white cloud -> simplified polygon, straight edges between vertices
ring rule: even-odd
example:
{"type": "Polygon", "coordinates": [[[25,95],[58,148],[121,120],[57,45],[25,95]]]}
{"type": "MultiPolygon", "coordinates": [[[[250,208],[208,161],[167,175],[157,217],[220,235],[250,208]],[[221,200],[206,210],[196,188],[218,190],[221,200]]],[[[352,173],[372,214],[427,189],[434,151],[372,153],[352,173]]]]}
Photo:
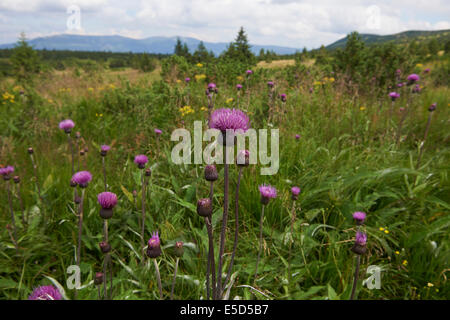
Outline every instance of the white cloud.
{"type": "Polygon", "coordinates": [[[289,0],[142,0],[123,1],[119,0],[36,0],[31,2],[23,0],[0,0],[0,10],[8,12],[8,17],[14,17],[12,26],[0,26],[0,32],[4,33],[0,40],[16,38],[16,34],[22,30],[47,34],[60,30],[64,32],[67,5],[76,4],[81,7],[82,25],[85,34],[118,34],[135,38],[159,35],[168,36],[192,36],[206,41],[221,42],[228,42],[233,40],[240,26],[244,26],[252,43],[281,45],[301,48],[305,46],[311,48],[330,43],[355,30],[365,33],[390,34],[412,29],[419,30],[449,29],[450,5],[447,0],[398,0],[394,1],[354,0],[305,0],[301,1],[289,0]]]}

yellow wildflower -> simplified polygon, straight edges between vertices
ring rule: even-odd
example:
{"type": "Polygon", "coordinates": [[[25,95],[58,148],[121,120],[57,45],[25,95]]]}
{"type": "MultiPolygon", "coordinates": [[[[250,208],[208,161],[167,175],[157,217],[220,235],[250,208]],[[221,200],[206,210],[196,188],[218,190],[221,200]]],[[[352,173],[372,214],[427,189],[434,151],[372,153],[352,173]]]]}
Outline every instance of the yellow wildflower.
{"type": "Polygon", "coordinates": [[[420,63],[419,63],[415,65],[417,66],[415,67],[421,68],[424,66],[420,63]]]}
{"type": "Polygon", "coordinates": [[[395,254],[398,255],[401,253],[399,251],[395,251],[395,254]]]}
{"type": "Polygon", "coordinates": [[[196,66],[200,68],[204,66],[203,65],[202,63],[197,63],[196,66]]]}
{"type": "Polygon", "coordinates": [[[365,106],[361,106],[360,109],[360,111],[362,111],[366,110],[366,107],[365,106]]]}
{"type": "Polygon", "coordinates": [[[228,98],[226,101],[227,104],[231,103],[231,101],[232,103],[234,99],[232,98],[228,98]]]}
{"type": "Polygon", "coordinates": [[[380,231],[384,231],[384,228],[382,227],[379,228],[380,231]]]}
{"type": "Polygon", "coordinates": [[[200,81],[206,78],[206,75],[204,74],[197,74],[199,75],[195,75],[195,77],[196,81],[200,81]]]}
{"type": "Polygon", "coordinates": [[[428,281],[427,285],[428,287],[432,287],[435,285],[433,283],[429,283],[428,281]]]}
{"type": "Polygon", "coordinates": [[[409,261],[405,260],[401,263],[405,266],[407,266],[408,262],[409,261]]]}

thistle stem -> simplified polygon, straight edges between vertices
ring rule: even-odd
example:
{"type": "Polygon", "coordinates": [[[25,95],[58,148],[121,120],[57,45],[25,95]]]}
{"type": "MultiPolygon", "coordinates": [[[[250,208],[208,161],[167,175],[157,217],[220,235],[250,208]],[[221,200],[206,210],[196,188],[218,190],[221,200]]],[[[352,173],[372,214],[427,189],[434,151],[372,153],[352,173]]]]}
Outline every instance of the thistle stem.
{"type": "Polygon", "coordinates": [[[107,186],[106,171],[105,161],[105,157],[103,155],[102,160],[103,175],[104,177],[104,187],[106,193],[107,190],[107,186]]]}
{"type": "Polygon", "coordinates": [[[145,229],[145,194],[146,190],[145,175],[143,171],[142,173],[142,207],[141,226],[141,241],[142,259],[142,263],[144,263],[145,259],[144,237],[145,229]]]}
{"type": "Polygon", "coordinates": [[[293,203],[291,219],[290,234],[292,238],[292,242],[291,240],[289,246],[288,265],[288,279],[289,285],[291,282],[291,263],[292,251],[293,233],[293,228],[296,216],[295,213],[295,200],[293,203]]]}
{"type": "MultiPolygon", "coordinates": [[[[105,301],[107,298],[107,283],[108,259],[109,253],[106,253],[104,256],[104,276],[103,280],[104,284],[104,290],[103,295],[105,301]]],[[[105,243],[108,243],[108,223],[106,219],[104,219],[104,228],[103,226],[104,232],[104,239],[105,243]]]]}
{"type": "Polygon", "coordinates": [[[241,177],[242,175],[243,167],[239,167],[239,171],[236,189],[235,198],[235,234],[233,248],[229,267],[227,275],[224,283],[224,287],[225,287],[229,280],[231,276],[232,269],[237,248],[238,241],[239,225],[239,207],[238,203],[239,197],[239,190],[241,177]]]}
{"type": "Polygon", "coordinates": [[[229,164],[225,163],[224,166],[224,210],[223,214],[221,234],[220,243],[218,268],[217,281],[217,290],[216,294],[219,299],[222,294],[222,275],[223,257],[225,246],[226,227],[227,223],[228,215],[228,207],[229,201],[228,203],[229,183],[229,164]]]}
{"type": "Polygon", "coordinates": [[[217,285],[216,280],[214,252],[213,233],[212,225],[211,220],[211,216],[209,217],[205,217],[205,222],[207,229],[209,241],[209,248],[206,277],[207,283],[206,282],[207,290],[207,298],[209,301],[210,294],[209,289],[210,285],[209,284],[210,273],[211,271],[212,279],[212,296],[213,300],[217,299],[217,285]]]}
{"type": "Polygon", "coordinates": [[[82,187],[81,198],[81,203],[80,201],[78,216],[79,216],[78,229],[78,238],[77,257],[77,265],[79,268],[81,261],[81,251],[82,237],[83,217],[83,205],[85,193],[85,189],[83,188],[82,187]]]}
{"type": "Polygon", "coordinates": [[[176,259],[176,261],[174,273],[172,284],[171,292],[170,296],[170,300],[173,300],[174,287],[175,287],[177,271],[178,270],[179,258],[178,256],[176,259]]]}
{"type": "Polygon", "coordinates": [[[262,210],[260,222],[260,227],[259,242],[259,246],[258,255],[256,263],[255,272],[255,282],[256,280],[256,279],[258,271],[258,266],[260,258],[260,256],[262,248],[262,240],[263,227],[264,211],[265,205],[262,205],[262,210]]]}
{"type": "Polygon", "coordinates": [[[161,300],[163,299],[162,288],[160,273],[159,269],[158,264],[156,261],[156,259],[152,259],[154,263],[156,275],[158,284],[160,299],[161,300]]]}
{"type": "Polygon", "coordinates": [[[352,290],[350,298],[350,300],[353,300],[355,295],[358,278],[359,273],[360,261],[360,255],[357,255],[356,266],[355,270],[353,286],[352,285],[352,290]]]}

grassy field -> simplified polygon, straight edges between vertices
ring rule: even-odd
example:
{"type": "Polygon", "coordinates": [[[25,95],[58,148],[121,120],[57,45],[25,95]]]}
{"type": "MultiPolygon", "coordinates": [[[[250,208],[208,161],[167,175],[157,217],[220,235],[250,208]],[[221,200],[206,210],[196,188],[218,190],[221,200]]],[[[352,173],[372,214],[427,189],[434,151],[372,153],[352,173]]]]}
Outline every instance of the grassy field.
{"type": "MultiPolygon", "coordinates": [[[[368,279],[367,268],[372,265],[381,267],[381,288],[371,290],[358,281],[357,299],[448,299],[450,202],[449,163],[449,87],[433,87],[429,75],[421,75],[422,93],[412,95],[405,86],[401,91],[401,97],[393,104],[387,95],[347,93],[344,82],[335,74],[333,80],[314,77],[299,79],[292,87],[284,78],[283,69],[291,61],[274,61],[258,82],[250,82],[238,99],[236,87],[217,82],[219,91],[214,108],[241,108],[249,116],[252,129],[279,129],[280,168],[275,176],[261,176],[259,163],[244,169],[239,192],[239,238],[229,295],[229,299],[350,299],[356,256],[350,250],[355,240],[356,227],[351,214],[356,211],[366,211],[367,253],[361,258],[360,279],[368,279]],[[258,251],[261,206],[258,185],[269,183],[277,188],[278,194],[266,207],[263,228],[263,249],[257,280],[254,275],[258,251]],[[291,233],[292,202],[289,190],[298,185],[301,191],[294,210],[296,216],[291,233]],[[276,82],[275,100],[270,103],[266,84],[270,79],[276,82]],[[430,114],[431,124],[425,142],[424,135],[430,114]],[[435,101],[438,107],[432,114],[427,109],[435,101]],[[277,97],[280,93],[287,94],[286,104],[277,97]],[[424,152],[418,164],[420,146],[424,152]]],[[[97,299],[97,289],[93,283],[95,273],[102,270],[103,256],[97,244],[103,239],[97,194],[104,191],[100,145],[107,144],[112,147],[105,159],[109,190],[117,194],[119,199],[109,226],[113,275],[112,299],[160,299],[152,261],[141,264],[140,231],[142,171],[132,162],[136,154],[147,154],[152,173],[146,194],[146,242],[154,231],[159,230],[163,252],[158,260],[164,298],[169,299],[176,258],[172,250],[176,241],[184,241],[186,251],[180,260],[174,299],[206,299],[205,275],[208,246],[208,236],[204,221],[196,212],[197,199],[208,197],[210,185],[204,179],[204,165],[176,165],[169,159],[175,143],[170,141],[172,130],[183,127],[192,132],[194,121],[201,120],[206,130],[208,114],[205,82],[191,80],[188,91],[184,79],[170,86],[161,80],[158,69],[149,75],[126,69],[122,71],[75,75],[72,71],[56,72],[38,79],[33,86],[20,87],[11,80],[0,83],[0,166],[13,165],[20,184],[10,183],[17,235],[15,247],[5,180],[1,181],[0,222],[0,299],[27,299],[34,287],[57,282],[64,287],[68,298],[74,298],[74,291],[66,288],[68,266],[75,264],[78,220],[71,186],[71,154],[66,134],[57,127],[61,120],[70,118],[75,122],[72,137],[76,152],[75,171],[89,170],[94,176],[86,190],[81,258],[81,287],[76,299],[97,299]],[[29,146],[34,149],[36,176],[28,151],[29,146]],[[154,128],[162,129],[163,134],[157,139],[154,128]],[[188,104],[191,111],[180,109],[188,104]]],[[[233,164],[230,169],[230,198],[224,271],[228,271],[235,229],[234,200],[238,171],[233,164]]],[[[217,255],[224,197],[223,165],[218,165],[219,177],[215,184],[212,221],[217,255]]]]}

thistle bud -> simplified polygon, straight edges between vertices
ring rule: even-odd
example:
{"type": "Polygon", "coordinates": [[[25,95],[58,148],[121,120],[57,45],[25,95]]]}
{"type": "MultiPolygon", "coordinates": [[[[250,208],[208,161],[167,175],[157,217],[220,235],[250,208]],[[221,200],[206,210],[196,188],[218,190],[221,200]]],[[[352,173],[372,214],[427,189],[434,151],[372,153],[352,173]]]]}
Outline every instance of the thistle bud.
{"type": "Polygon", "coordinates": [[[181,241],[177,241],[175,245],[174,250],[175,256],[180,257],[182,257],[184,252],[183,242],[181,241]]]}
{"type": "Polygon", "coordinates": [[[34,152],[33,148],[31,147],[30,146],[27,150],[29,154],[33,154],[34,152]]]}
{"type": "Polygon", "coordinates": [[[365,254],[367,250],[366,243],[367,245],[367,238],[366,234],[362,233],[363,232],[358,231],[356,235],[356,239],[354,244],[350,251],[354,252],[356,254],[361,255],[365,254]]]}
{"type": "Polygon", "coordinates": [[[197,201],[197,212],[200,216],[205,217],[209,217],[212,213],[212,204],[210,199],[208,198],[204,198],[197,201]]]}
{"type": "Polygon", "coordinates": [[[105,254],[110,252],[111,250],[111,245],[108,243],[103,241],[99,243],[100,250],[105,254]]]}
{"type": "Polygon", "coordinates": [[[238,154],[236,158],[236,163],[238,166],[245,167],[249,166],[249,158],[250,154],[248,150],[241,150],[238,154]]]}
{"type": "Polygon", "coordinates": [[[145,171],[145,175],[146,177],[150,177],[152,172],[150,168],[147,168],[145,171]]]}
{"type": "Polygon", "coordinates": [[[13,180],[16,184],[20,183],[20,177],[19,176],[15,176],[14,175],[13,180]]]}
{"type": "Polygon", "coordinates": [[[94,283],[95,285],[99,285],[103,283],[104,281],[104,274],[102,272],[98,272],[95,274],[94,283]]]}
{"type": "Polygon", "coordinates": [[[215,165],[207,165],[205,168],[205,179],[208,181],[216,181],[218,178],[218,173],[215,165]]]}
{"type": "Polygon", "coordinates": [[[146,253],[149,258],[156,258],[160,256],[162,252],[161,249],[160,245],[160,241],[159,237],[158,232],[154,232],[148,242],[147,252],[146,253]]]}
{"type": "Polygon", "coordinates": [[[431,112],[435,111],[437,104],[438,103],[433,103],[428,109],[429,112],[431,112]]]}

